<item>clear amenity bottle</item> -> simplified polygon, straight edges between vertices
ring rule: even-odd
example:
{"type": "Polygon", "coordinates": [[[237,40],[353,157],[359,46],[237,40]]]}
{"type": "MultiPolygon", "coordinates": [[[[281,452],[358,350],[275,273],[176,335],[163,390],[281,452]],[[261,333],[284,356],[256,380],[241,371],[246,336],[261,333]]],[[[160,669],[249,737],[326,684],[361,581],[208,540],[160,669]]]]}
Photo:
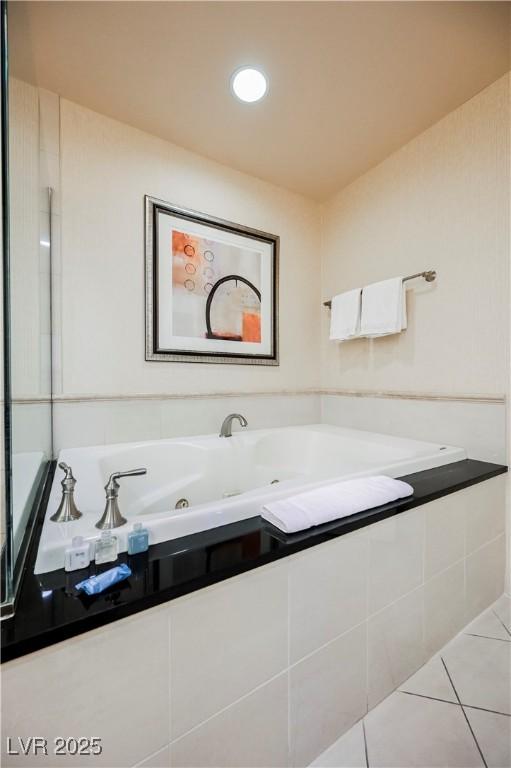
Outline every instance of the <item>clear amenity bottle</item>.
{"type": "Polygon", "coordinates": [[[118,547],[117,538],[112,534],[111,530],[103,530],[100,538],[96,541],[95,550],[95,559],[96,565],[116,561],[118,554],[118,547]]]}

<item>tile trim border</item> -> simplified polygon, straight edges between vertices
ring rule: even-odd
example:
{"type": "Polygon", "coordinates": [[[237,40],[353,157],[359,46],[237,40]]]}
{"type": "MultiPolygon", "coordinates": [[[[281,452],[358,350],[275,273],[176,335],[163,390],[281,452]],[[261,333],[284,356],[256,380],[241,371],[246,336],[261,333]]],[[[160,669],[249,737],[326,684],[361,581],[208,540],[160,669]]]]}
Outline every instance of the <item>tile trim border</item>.
{"type": "MultiPolygon", "coordinates": [[[[90,402],[157,401],[199,399],[214,399],[251,397],[330,396],[406,400],[479,403],[500,405],[506,403],[506,396],[502,394],[468,393],[455,393],[409,392],[369,390],[349,390],[330,388],[324,389],[318,388],[306,389],[275,390],[261,391],[231,391],[172,393],[119,393],[63,395],[55,395],[52,402],[60,404],[90,402]]],[[[47,396],[26,396],[12,399],[14,404],[37,404],[51,402],[47,396]]]]}
{"type": "Polygon", "coordinates": [[[407,400],[432,401],[462,402],[496,404],[506,404],[506,394],[463,393],[456,393],[410,392],[366,390],[321,389],[317,394],[347,397],[373,398],[407,400]]]}

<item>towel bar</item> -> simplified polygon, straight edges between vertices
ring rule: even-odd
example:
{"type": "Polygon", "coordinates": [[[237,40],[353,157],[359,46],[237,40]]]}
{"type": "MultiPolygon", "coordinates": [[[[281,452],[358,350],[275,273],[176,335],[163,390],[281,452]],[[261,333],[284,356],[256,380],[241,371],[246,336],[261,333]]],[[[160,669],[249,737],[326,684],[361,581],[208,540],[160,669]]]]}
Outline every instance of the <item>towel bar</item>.
{"type": "MultiPolygon", "coordinates": [[[[403,278],[403,282],[407,281],[421,277],[427,281],[425,282],[432,282],[436,279],[437,275],[436,270],[429,270],[420,272],[403,278]]],[[[331,300],[323,302],[323,305],[331,309],[331,300]]]]}

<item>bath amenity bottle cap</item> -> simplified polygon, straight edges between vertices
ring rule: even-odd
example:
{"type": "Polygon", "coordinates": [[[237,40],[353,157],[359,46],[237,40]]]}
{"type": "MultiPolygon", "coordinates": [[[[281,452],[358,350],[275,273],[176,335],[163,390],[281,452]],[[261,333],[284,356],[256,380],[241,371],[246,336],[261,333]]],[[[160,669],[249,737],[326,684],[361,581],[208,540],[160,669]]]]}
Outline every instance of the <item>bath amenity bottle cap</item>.
{"type": "Polygon", "coordinates": [[[73,537],[71,542],[73,547],[78,547],[84,544],[84,537],[82,536],[76,536],[74,537],[73,537]]]}
{"type": "Polygon", "coordinates": [[[134,522],[133,529],[134,531],[138,531],[142,529],[142,523],[140,522],[136,522],[135,524],[134,522]]]}

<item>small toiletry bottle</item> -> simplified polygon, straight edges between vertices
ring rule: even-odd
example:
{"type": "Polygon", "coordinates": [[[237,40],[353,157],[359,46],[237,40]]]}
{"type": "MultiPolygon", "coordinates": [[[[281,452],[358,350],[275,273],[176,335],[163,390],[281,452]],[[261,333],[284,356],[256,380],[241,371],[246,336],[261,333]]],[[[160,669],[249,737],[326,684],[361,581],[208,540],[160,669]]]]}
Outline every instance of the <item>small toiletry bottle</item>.
{"type": "Polygon", "coordinates": [[[77,536],[72,538],[71,546],[65,550],[65,570],[69,572],[81,569],[89,566],[90,562],[90,546],[88,542],[85,542],[83,536],[77,536]]]}
{"type": "Polygon", "coordinates": [[[101,532],[101,537],[96,541],[95,550],[95,559],[96,565],[114,561],[117,559],[118,552],[117,537],[113,536],[110,530],[105,530],[101,532]]]}
{"type": "Polygon", "coordinates": [[[142,523],[138,522],[133,525],[133,531],[128,534],[128,554],[132,555],[143,552],[148,550],[149,544],[149,533],[147,529],[143,528],[142,523]]]}

